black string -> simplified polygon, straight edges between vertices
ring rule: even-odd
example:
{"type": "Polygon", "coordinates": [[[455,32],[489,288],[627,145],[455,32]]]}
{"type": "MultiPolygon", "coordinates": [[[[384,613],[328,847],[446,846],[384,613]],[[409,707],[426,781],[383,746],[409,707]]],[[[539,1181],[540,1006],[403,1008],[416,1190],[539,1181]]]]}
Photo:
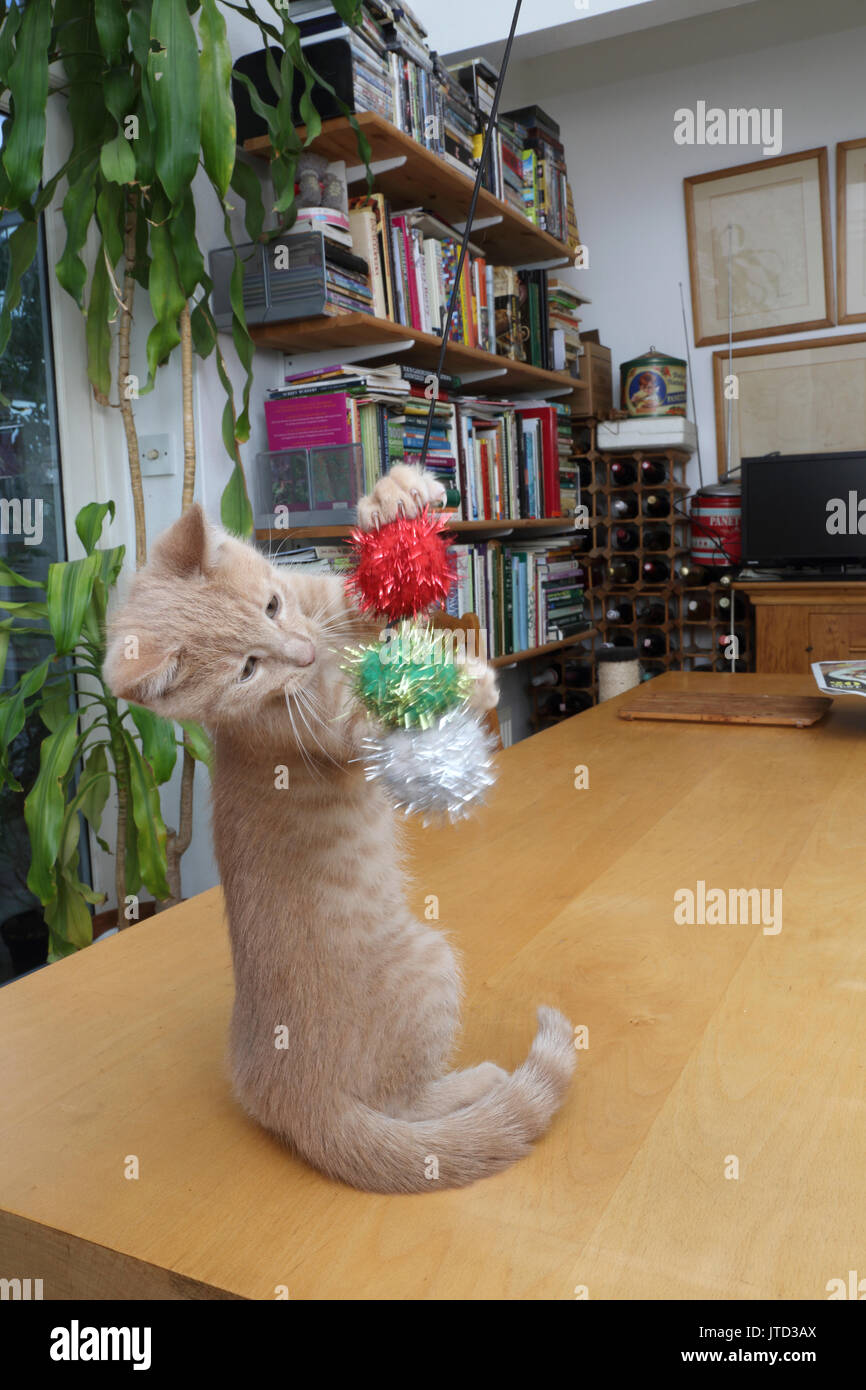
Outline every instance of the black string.
{"type": "Polygon", "coordinates": [[[517,0],[505,49],[486,130],[465,226],[457,267],[448,302],[436,371],[437,393],[431,396],[419,461],[421,467],[425,465],[438,394],[438,383],[442,373],[450,332],[454,307],[459,287],[478,197],[491,143],[493,138],[501,91],[508,63],[522,0],[517,0]]]}

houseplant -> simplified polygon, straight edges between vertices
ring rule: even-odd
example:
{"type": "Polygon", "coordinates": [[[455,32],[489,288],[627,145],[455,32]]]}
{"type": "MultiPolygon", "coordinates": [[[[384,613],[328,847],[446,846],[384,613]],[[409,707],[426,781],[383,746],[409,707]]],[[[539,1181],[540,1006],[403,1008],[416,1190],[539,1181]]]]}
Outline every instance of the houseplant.
{"type": "MultiPolygon", "coordinates": [[[[196,450],[193,409],[193,357],[213,357],[226,396],[221,434],[234,468],[221,500],[221,520],[232,532],[250,534],[253,519],[239,449],[249,436],[249,403],[254,351],[242,307],[242,264],[236,253],[232,285],[232,340],[245,377],[239,413],[210,307],[205,249],[198,242],[193,184],[201,169],[222,210],[227,241],[234,246],[230,213],[241,202],[249,240],[267,240],[289,229],[294,219],[295,167],[303,146],[293,120],[293,95],[297,73],[303,86],[299,107],[309,145],[322,127],[311,98],[315,83],[333,91],[308,63],[285,0],[273,0],[268,21],[249,2],[220,4],[215,0],[44,0],[24,6],[0,0],[0,94],[12,98],[0,155],[0,205],[23,219],[9,239],[9,269],[0,314],[0,355],[7,341],[24,274],[36,251],[38,218],[60,194],[67,239],[55,275],[86,316],[87,373],[97,402],[123,416],[134,518],[136,566],[144,565],[147,553],[146,522],[134,404],[180,349],[184,459],[181,511],[191,504],[195,488],[196,450]],[[275,194],[268,215],[258,173],[237,157],[231,57],[226,34],[225,9],[252,23],[268,52],[268,72],[277,99],[270,104],[242,77],[271,137],[270,183],[275,194]],[[142,385],[129,370],[136,287],[147,292],[155,322],[146,340],[147,381],[142,385]],[[46,169],[47,107],[51,99],[64,101],[71,142],[60,168],[46,169]]],[[[170,902],[181,896],[180,858],[191,840],[195,751],[184,744],[177,831],[168,829],[166,868],[170,902]]],[[[333,8],[350,24],[360,20],[359,0],[333,0],[333,8]]],[[[361,159],[369,164],[369,147],[348,108],[339,104],[356,129],[361,159]]]]}
{"type": "MultiPolygon", "coordinates": [[[[166,874],[166,829],[160,809],[159,789],[174,769],[179,742],[172,724],[135,705],[121,708],[102,680],[107,601],[123,564],[124,547],[97,548],[106,517],[114,517],[114,503],[91,503],[76,515],[76,530],[85,551],[85,558],[51,564],[44,586],[17,573],[0,561],[0,583],[33,592],[27,600],[0,600],[8,615],[0,626],[1,674],[10,639],[26,633],[43,638],[46,654],[0,695],[0,792],[26,793],[24,813],[32,853],[26,886],[41,901],[49,932],[49,960],[86,946],[92,938],[90,907],[106,899],[80,880],[79,845],[82,819],[106,850],[99,833],[112,784],[116,792],[115,885],[120,921],[130,897],[137,899],[143,885],[159,900],[170,895],[166,874]],[[29,787],[17,780],[15,761],[19,737],[27,722],[38,717],[44,727],[38,772],[29,787]],[[74,681],[81,681],[74,707],[72,701],[74,681]]],[[[207,740],[195,725],[184,725],[184,748],[197,758],[208,758],[207,740]]]]}

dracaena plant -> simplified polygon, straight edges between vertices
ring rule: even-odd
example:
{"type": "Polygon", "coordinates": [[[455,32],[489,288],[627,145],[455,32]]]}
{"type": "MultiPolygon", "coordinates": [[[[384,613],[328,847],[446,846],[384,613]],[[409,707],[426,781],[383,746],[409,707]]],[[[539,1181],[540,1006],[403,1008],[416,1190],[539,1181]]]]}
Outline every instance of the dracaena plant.
{"type": "MultiPolygon", "coordinates": [[[[245,376],[239,413],[209,301],[211,285],[197,231],[194,182],[211,191],[222,208],[226,241],[234,247],[230,215],[242,202],[246,232],[251,241],[265,241],[290,228],[295,218],[295,173],[298,157],[322,128],[311,95],[316,84],[336,95],[308,63],[286,1],[225,3],[209,0],[31,0],[28,4],[0,2],[0,96],[9,98],[0,157],[0,206],[23,219],[9,237],[7,283],[0,311],[0,355],[8,340],[25,272],[36,253],[38,216],[60,198],[66,239],[54,273],[86,317],[87,372],[97,402],[121,413],[125,433],[135,527],[136,566],[144,564],[147,552],[145,509],[133,403],[180,350],[184,460],[181,509],[193,501],[196,465],[192,388],[192,357],[213,358],[225,393],[221,438],[234,466],[220,503],[223,525],[239,534],[250,534],[253,519],[239,449],[248,438],[254,346],[245,321],[242,293],[243,265],[236,251],[231,283],[232,339],[245,376]],[[270,135],[271,155],[268,171],[273,197],[268,210],[258,172],[237,156],[231,60],[224,19],[227,9],[249,22],[267,51],[267,71],[276,98],[271,103],[238,73],[270,135]],[[147,380],[141,385],[129,371],[136,288],[147,293],[155,322],[146,339],[147,380]],[[70,143],[59,168],[46,168],[47,107],[50,100],[63,102],[70,143]],[[294,126],[293,111],[297,77],[304,136],[294,126]]],[[[187,748],[183,761],[178,829],[169,831],[168,870],[173,900],[180,896],[180,859],[192,836],[194,754],[187,748]]],[[[334,9],[351,25],[360,20],[360,0],[332,0],[334,9]]],[[[350,111],[340,102],[356,131],[360,158],[369,165],[369,147],[350,111]]]]}
{"type": "MultiPolygon", "coordinates": [[[[50,960],[71,953],[92,941],[91,908],[107,898],[80,880],[79,845],[83,818],[104,850],[109,849],[99,832],[113,782],[116,792],[115,885],[119,923],[123,925],[125,898],[139,895],[143,886],[159,900],[169,896],[166,868],[167,833],[160,809],[159,787],[171,776],[180,744],[173,724],[136,705],[121,707],[103,682],[106,605],[123,563],[124,547],[97,548],[106,515],[114,516],[114,503],[88,504],[76,517],[76,530],[87,555],[81,559],[51,564],[44,584],[22,576],[0,561],[0,583],[33,592],[26,600],[0,600],[8,615],[0,623],[0,677],[11,639],[39,638],[42,656],[12,687],[0,693],[0,789],[25,794],[24,813],[32,855],[26,884],[42,904],[50,935],[50,960]],[[44,725],[38,773],[30,786],[22,786],[13,771],[16,740],[36,718],[44,725]],[[77,686],[76,707],[72,708],[73,686],[77,686]]],[[[196,725],[184,725],[184,748],[203,761],[210,755],[207,740],[196,725]]]]}

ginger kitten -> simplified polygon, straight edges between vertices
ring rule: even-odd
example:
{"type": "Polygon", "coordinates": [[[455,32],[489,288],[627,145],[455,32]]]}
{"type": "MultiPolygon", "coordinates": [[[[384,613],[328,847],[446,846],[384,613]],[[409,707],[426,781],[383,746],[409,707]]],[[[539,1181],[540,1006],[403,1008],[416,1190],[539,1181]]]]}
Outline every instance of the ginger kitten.
{"type": "MultiPolygon", "coordinates": [[[[562,1102],[575,1062],[571,1025],[553,1008],[538,1009],[539,1028],[526,1062],[510,1075],[492,1062],[448,1072],[459,1019],[460,972],[446,936],[413,918],[407,906],[395,814],[376,781],[367,782],[357,755],[368,718],[352,699],[341,666],[344,645],[370,639],[376,629],[354,609],[341,580],[329,575],[306,576],[272,566],[256,549],[209,525],[196,505],[161,537],[112,624],[105,672],[115,694],[168,717],[199,720],[214,736],[213,829],[229,923],[236,989],[230,1041],[230,1065],[235,1093],[247,1112],[322,1172],[363,1190],[413,1193],[467,1184],[502,1169],[527,1152],[562,1102]],[[430,1157],[438,1160],[438,1182],[429,1181],[430,1157]],[[275,1046],[281,1028],[288,1030],[288,1048],[275,1046]]],[[[359,523],[366,528],[440,499],[442,488],[430,475],[400,464],[359,505],[359,523]]],[[[497,702],[492,671],[476,682],[474,702],[482,709],[497,702]]]]}

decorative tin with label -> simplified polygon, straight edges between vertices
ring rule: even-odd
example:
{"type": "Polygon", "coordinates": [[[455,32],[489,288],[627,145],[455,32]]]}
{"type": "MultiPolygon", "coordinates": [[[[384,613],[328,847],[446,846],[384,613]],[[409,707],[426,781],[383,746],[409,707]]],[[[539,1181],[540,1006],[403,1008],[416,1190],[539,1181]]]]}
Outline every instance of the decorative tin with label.
{"type": "Polygon", "coordinates": [[[631,416],[686,416],[686,362],[660,353],[652,345],[647,353],[621,365],[622,407],[631,416]]]}
{"type": "Polygon", "coordinates": [[[705,486],[692,496],[690,507],[691,537],[691,559],[694,564],[717,568],[736,566],[742,563],[741,489],[738,482],[705,486]]]}

